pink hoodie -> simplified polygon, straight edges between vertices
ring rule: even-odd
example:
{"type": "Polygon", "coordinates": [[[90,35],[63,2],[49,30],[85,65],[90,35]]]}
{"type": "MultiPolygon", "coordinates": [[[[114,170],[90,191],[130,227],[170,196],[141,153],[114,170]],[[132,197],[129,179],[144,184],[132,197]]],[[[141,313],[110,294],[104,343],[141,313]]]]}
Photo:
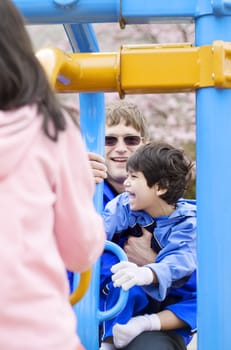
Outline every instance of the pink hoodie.
{"type": "Polygon", "coordinates": [[[65,270],[82,271],[89,269],[102,252],[106,240],[101,217],[96,213],[93,204],[94,183],[90,167],[80,133],[69,117],[67,130],[60,133],[58,142],[51,141],[41,129],[42,117],[37,114],[37,106],[26,106],[14,111],[0,113],[0,274],[1,281],[0,294],[0,350],[73,350],[79,345],[79,340],[76,334],[76,319],[68,300],[69,289],[65,270]]]}

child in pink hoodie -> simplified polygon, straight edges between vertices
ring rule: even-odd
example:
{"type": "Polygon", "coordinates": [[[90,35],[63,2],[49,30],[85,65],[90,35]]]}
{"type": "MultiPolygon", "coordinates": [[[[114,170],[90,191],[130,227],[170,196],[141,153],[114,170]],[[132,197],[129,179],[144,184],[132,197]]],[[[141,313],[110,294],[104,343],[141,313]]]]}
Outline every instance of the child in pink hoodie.
{"type": "Polygon", "coordinates": [[[0,187],[0,274],[1,278],[0,299],[0,350],[79,350],[83,349],[76,332],[76,318],[69,302],[69,288],[65,269],[80,272],[89,269],[95,262],[104,248],[105,236],[102,220],[93,207],[94,183],[85,148],[76,121],[64,110],[60,106],[50,88],[43,70],[35,56],[21,16],[13,3],[9,0],[0,0],[0,187]]]}

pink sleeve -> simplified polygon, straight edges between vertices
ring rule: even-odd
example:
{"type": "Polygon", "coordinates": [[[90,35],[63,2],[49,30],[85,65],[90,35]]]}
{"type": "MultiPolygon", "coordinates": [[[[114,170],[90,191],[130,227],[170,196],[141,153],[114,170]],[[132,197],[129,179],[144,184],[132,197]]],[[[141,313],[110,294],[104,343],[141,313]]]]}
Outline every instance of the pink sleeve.
{"type": "Polygon", "coordinates": [[[100,255],[103,250],[105,242],[105,233],[101,216],[96,211],[94,207],[93,200],[94,190],[95,186],[92,171],[88,159],[86,150],[80,133],[76,126],[69,122],[66,132],[60,133],[59,146],[59,152],[58,156],[60,164],[59,169],[60,172],[56,187],[56,192],[57,198],[55,206],[55,230],[57,242],[59,250],[67,269],[72,271],[81,272],[90,268],[100,255]]]}

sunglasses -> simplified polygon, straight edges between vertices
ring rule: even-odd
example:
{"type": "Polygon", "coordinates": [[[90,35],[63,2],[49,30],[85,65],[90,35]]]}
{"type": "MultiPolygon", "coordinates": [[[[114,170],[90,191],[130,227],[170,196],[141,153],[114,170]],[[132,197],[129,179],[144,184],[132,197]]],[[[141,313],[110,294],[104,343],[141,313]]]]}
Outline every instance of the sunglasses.
{"type": "MultiPolygon", "coordinates": [[[[133,135],[129,136],[122,137],[124,142],[127,146],[136,146],[140,144],[143,138],[139,136],[133,135]]],[[[105,139],[105,145],[108,146],[115,146],[118,142],[118,137],[114,136],[106,136],[105,139]]]]}

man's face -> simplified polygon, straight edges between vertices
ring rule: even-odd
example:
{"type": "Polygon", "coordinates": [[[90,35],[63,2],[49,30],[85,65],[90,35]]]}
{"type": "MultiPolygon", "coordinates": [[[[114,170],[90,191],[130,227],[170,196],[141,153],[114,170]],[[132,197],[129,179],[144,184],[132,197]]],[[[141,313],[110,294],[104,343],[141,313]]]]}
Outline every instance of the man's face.
{"type": "Polygon", "coordinates": [[[138,147],[143,144],[143,140],[140,134],[136,129],[131,126],[126,126],[124,122],[122,122],[115,126],[106,126],[106,130],[105,134],[106,138],[105,145],[105,159],[108,172],[108,181],[119,193],[118,185],[121,186],[126,178],[127,174],[126,169],[126,163],[129,156],[135,152],[138,147]]]}

